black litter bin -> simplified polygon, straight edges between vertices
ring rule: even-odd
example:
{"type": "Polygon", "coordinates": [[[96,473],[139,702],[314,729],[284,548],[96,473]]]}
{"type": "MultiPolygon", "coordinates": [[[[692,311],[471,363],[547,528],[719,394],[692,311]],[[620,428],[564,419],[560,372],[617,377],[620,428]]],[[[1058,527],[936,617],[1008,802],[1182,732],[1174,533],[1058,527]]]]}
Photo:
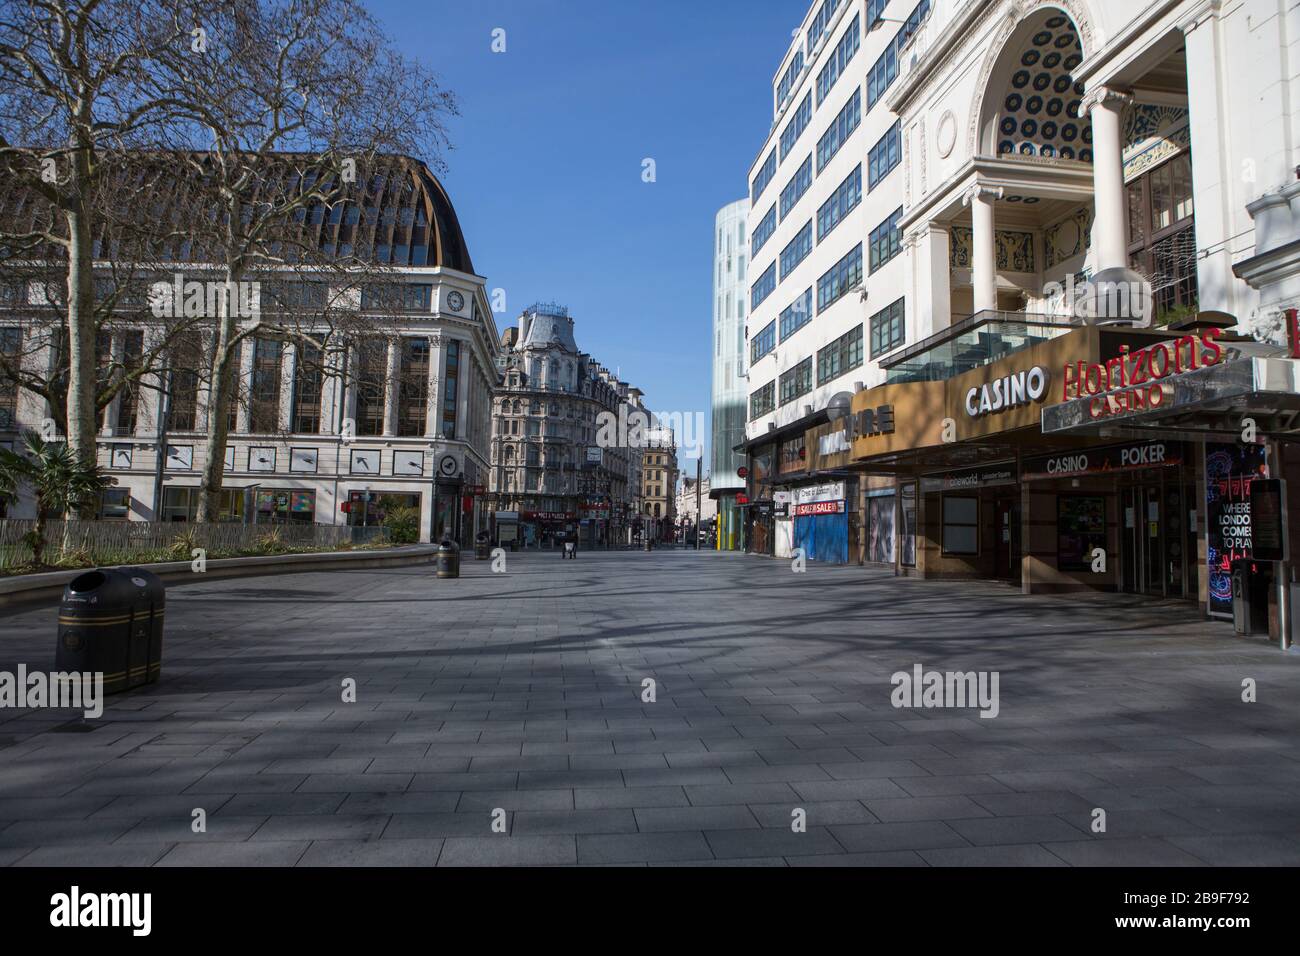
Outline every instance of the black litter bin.
{"type": "Polygon", "coordinates": [[[460,556],[458,546],[452,541],[445,539],[440,543],[437,559],[436,578],[459,578],[459,571],[460,556]]]}
{"type": "Polygon", "coordinates": [[[160,578],[150,572],[137,568],[94,569],[77,576],[65,588],[58,618],[58,640],[56,654],[56,668],[60,671],[104,673],[104,693],[116,693],[157,681],[160,675],[165,604],[165,588],[160,578]]]}
{"type": "Polygon", "coordinates": [[[475,556],[476,560],[486,560],[490,558],[490,552],[491,548],[489,535],[485,532],[481,532],[476,536],[475,549],[475,556]]]}

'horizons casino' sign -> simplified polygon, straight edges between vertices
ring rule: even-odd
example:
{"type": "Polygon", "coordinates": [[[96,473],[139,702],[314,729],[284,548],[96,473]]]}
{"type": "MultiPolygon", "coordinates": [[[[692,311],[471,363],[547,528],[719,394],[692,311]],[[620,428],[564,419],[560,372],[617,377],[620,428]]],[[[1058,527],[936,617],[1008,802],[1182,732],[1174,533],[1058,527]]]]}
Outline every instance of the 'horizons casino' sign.
{"type": "Polygon", "coordinates": [[[1120,346],[1120,355],[1101,363],[1077,362],[1064,366],[1062,401],[1091,397],[1088,406],[1088,416],[1094,420],[1160,406],[1168,397],[1168,383],[1162,380],[1182,373],[1217,364],[1222,359],[1223,349],[1216,340],[1224,334],[1222,329],[1213,326],[1197,335],[1186,335],[1171,341],[1160,342],[1131,353],[1127,345],[1120,346]]]}

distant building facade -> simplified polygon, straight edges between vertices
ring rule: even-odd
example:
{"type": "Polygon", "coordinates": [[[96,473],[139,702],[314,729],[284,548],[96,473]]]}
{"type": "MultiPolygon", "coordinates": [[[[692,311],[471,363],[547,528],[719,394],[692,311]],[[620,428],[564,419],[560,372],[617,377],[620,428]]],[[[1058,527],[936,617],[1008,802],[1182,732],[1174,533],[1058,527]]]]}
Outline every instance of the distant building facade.
{"type": "Polygon", "coordinates": [[[577,347],[573,320],[565,306],[538,303],[523,312],[518,329],[509,329],[503,337],[500,364],[502,384],[493,409],[490,490],[498,542],[528,547],[555,543],[562,535],[577,535],[583,546],[594,547],[625,543],[636,500],[635,487],[641,460],[607,426],[640,402],[640,394],[577,347]]]}
{"type": "Polygon", "coordinates": [[[745,457],[733,449],[745,441],[748,395],[745,351],[748,284],[747,279],[748,246],[746,228],[751,201],[745,197],[722,208],[715,216],[713,282],[713,338],[710,495],[716,502],[718,518],[715,545],[721,550],[743,549],[743,521],[736,497],[744,488],[744,480],[738,475],[745,457]]]}

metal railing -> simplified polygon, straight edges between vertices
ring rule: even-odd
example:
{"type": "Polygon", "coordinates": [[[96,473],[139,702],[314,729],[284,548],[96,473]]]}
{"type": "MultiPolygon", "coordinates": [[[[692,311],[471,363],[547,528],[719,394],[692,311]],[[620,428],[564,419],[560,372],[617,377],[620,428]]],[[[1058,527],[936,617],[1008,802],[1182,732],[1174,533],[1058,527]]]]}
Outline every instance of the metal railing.
{"type": "MultiPolygon", "coordinates": [[[[194,549],[202,549],[206,558],[282,553],[384,544],[388,533],[383,527],[358,527],[312,524],[301,525],[119,521],[46,521],[44,557],[45,564],[106,565],[192,560],[194,549]]],[[[29,536],[35,532],[36,522],[30,519],[6,519],[0,522],[0,571],[21,569],[33,563],[33,552],[29,536]]]]}

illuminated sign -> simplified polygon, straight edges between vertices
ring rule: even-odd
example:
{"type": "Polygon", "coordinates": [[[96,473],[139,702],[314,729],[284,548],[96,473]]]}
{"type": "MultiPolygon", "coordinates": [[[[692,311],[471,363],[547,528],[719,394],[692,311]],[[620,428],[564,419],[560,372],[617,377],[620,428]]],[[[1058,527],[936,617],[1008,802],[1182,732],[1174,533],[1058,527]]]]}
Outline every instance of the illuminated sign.
{"type": "Polygon", "coordinates": [[[1041,400],[1046,394],[1049,373],[1041,366],[1035,366],[1029,369],[1010,374],[979,386],[973,386],[966,392],[965,409],[968,416],[977,417],[1041,400]]]}
{"type": "Polygon", "coordinates": [[[1148,405],[1154,392],[1162,395],[1154,403],[1158,405],[1164,399],[1159,380],[1205,366],[1212,366],[1220,361],[1223,350],[1216,340],[1224,334],[1222,329],[1214,327],[1201,332],[1199,337],[1190,334],[1171,341],[1160,342],[1131,353],[1127,345],[1121,345],[1118,356],[1101,363],[1078,362],[1064,366],[1062,401],[1106,394],[1105,406],[1094,403],[1098,410],[1092,417],[1104,417],[1103,408],[1119,408],[1121,402],[1125,411],[1148,405]],[[1129,393],[1125,398],[1118,393],[1129,393]]]}

